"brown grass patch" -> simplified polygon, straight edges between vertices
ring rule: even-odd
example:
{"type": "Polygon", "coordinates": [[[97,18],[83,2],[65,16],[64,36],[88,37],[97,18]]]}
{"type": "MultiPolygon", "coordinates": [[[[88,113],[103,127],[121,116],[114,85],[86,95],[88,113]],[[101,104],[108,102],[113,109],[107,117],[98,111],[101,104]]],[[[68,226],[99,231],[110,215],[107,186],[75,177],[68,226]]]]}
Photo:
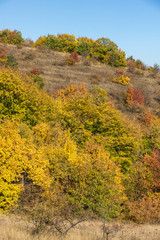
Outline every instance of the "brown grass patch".
{"type": "MultiPolygon", "coordinates": [[[[103,240],[103,232],[102,230],[103,226],[102,222],[94,221],[90,221],[84,222],[80,224],[70,231],[66,237],[61,237],[53,235],[51,232],[44,232],[40,234],[32,234],[34,228],[33,224],[28,222],[17,216],[6,216],[0,215],[0,240],[56,240],[60,239],[71,240],[103,240]]],[[[120,239],[123,240],[159,240],[160,232],[160,225],[151,225],[147,224],[143,225],[139,225],[131,223],[132,224],[121,224],[122,226],[121,230],[115,234],[115,235],[112,239],[112,235],[109,235],[109,239],[116,240],[120,239]]],[[[115,223],[108,223],[107,226],[111,226],[115,223]]]]}

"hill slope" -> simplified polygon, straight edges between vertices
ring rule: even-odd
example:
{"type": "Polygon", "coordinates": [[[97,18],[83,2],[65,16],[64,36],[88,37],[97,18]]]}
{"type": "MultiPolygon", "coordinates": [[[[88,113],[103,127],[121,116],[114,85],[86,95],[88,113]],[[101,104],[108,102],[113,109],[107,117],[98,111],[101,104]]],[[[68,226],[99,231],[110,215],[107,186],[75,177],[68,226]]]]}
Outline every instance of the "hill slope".
{"type": "MultiPolygon", "coordinates": [[[[66,65],[65,59],[69,58],[70,54],[66,53],[62,53],[41,47],[37,48],[21,46],[7,45],[8,54],[13,54],[18,63],[19,70],[23,72],[28,72],[35,68],[37,68],[41,71],[41,75],[43,79],[45,84],[44,89],[54,94],[57,89],[61,89],[65,88],[69,85],[79,85],[83,82],[86,87],[90,88],[96,85],[106,90],[109,97],[115,104],[117,108],[125,112],[127,110],[124,104],[124,95],[128,89],[128,86],[122,85],[114,82],[113,80],[116,76],[116,68],[108,66],[104,64],[91,59],[87,59],[83,57],[79,57],[79,61],[74,65],[70,66],[66,65]]],[[[126,67],[123,72],[131,79],[129,87],[134,88],[139,90],[143,93],[144,97],[144,102],[145,106],[151,111],[159,115],[160,115],[159,109],[160,97],[159,91],[160,89],[160,77],[157,73],[156,78],[155,78],[153,73],[151,73],[145,70],[140,72],[138,70],[134,70],[134,72],[129,72],[126,67]]]]}
{"type": "Polygon", "coordinates": [[[0,70],[0,119],[1,123],[0,130],[0,155],[1,159],[0,190],[0,211],[13,209],[22,211],[34,219],[38,224],[54,226],[58,219],[62,217],[62,224],[68,219],[75,220],[75,216],[85,217],[94,216],[104,219],[119,217],[141,223],[146,222],[160,221],[159,211],[160,205],[160,187],[159,183],[160,175],[160,119],[148,110],[157,113],[155,109],[159,107],[158,98],[159,76],[156,72],[151,73],[147,70],[127,68],[123,69],[116,69],[90,59],[80,57],[78,62],[73,65],[67,66],[70,55],[41,48],[31,48],[23,46],[16,47],[11,45],[5,45],[9,54],[13,55],[17,61],[21,72],[13,68],[5,67],[4,61],[0,70]],[[32,75],[24,74],[36,68],[40,70],[45,83],[44,87],[50,94],[43,90],[35,83],[32,75]],[[111,101],[126,114],[132,117],[136,117],[139,122],[130,120],[114,107],[111,101]],[[63,88],[55,93],[58,88],[63,88]],[[86,85],[86,89],[82,82],[86,85]]]}

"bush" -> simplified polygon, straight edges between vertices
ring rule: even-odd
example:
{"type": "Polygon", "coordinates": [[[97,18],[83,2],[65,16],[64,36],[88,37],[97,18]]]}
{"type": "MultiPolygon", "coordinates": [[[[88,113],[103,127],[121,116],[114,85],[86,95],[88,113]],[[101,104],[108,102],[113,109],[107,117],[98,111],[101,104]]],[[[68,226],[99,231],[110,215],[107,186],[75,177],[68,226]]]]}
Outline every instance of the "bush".
{"type": "Polygon", "coordinates": [[[43,88],[44,84],[43,78],[40,76],[35,74],[31,74],[31,78],[32,77],[34,82],[37,83],[37,84],[41,90],[43,88]]]}
{"type": "Polygon", "coordinates": [[[136,68],[143,70],[147,69],[146,68],[144,64],[141,60],[137,59],[139,60],[136,60],[135,65],[136,63],[136,68]]]}
{"type": "Polygon", "coordinates": [[[90,55],[91,51],[92,48],[95,43],[95,41],[91,39],[89,39],[86,37],[80,37],[76,40],[78,41],[77,44],[77,49],[76,47],[78,54],[79,54],[85,57],[90,55]]]}
{"type": "Polygon", "coordinates": [[[80,96],[86,94],[87,90],[84,85],[82,82],[80,86],[72,85],[67,87],[66,89],[56,90],[56,97],[60,97],[62,98],[67,97],[73,95],[79,96],[80,94],[80,96]]]}
{"type": "Polygon", "coordinates": [[[131,202],[128,203],[128,208],[129,212],[127,218],[138,223],[148,223],[148,222],[152,223],[156,222],[156,223],[160,221],[160,204],[159,195],[157,194],[153,194],[149,197],[145,196],[137,201],[131,202]]]}
{"type": "Polygon", "coordinates": [[[76,62],[80,61],[79,60],[77,51],[76,53],[74,50],[71,54],[71,59],[72,57],[75,61],[76,62]]]}
{"type": "Polygon", "coordinates": [[[76,59],[74,59],[70,57],[71,58],[66,58],[65,61],[66,65],[70,66],[74,65],[76,61],[74,60],[76,59]]]}
{"type": "Polygon", "coordinates": [[[40,71],[38,68],[35,68],[31,70],[30,73],[36,75],[40,75],[41,72],[40,71]]]}
{"type": "Polygon", "coordinates": [[[59,34],[58,33],[57,38],[60,43],[62,47],[62,51],[66,52],[70,52],[70,53],[74,51],[76,49],[77,45],[77,41],[74,35],[64,34],[59,34]]]}
{"type": "Polygon", "coordinates": [[[113,79],[113,81],[119,83],[123,85],[128,85],[130,81],[130,78],[128,77],[124,77],[124,75],[119,76],[121,77],[117,77],[113,79]]]}
{"type": "Polygon", "coordinates": [[[149,67],[148,70],[148,72],[152,73],[154,69],[152,68],[154,67],[149,67]]]}
{"type": "MultiPolygon", "coordinates": [[[[78,54],[87,56],[104,63],[117,67],[125,67],[126,63],[125,52],[120,49],[118,49],[118,46],[108,38],[102,38],[95,41],[96,40],[89,39],[85,37],[80,38],[80,36],[77,40],[74,35],[64,34],[58,34],[57,36],[51,35],[41,37],[35,42],[35,46],[42,46],[42,45],[55,50],[59,51],[72,53],[76,50],[78,54]]],[[[73,56],[73,57],[77,63],[78,60],[77,55],[74,52],[73,56]]]]}
{"type": "Polygon", "coordinates": [[[116,74],[117,74],[120,75],[118,74],[122,75],[124,71],[122,70],[124,69],[116,69],[116,74]]]}
{"type": "Polygon", "coordinates": [[[144,74],[140,68],[138,71],[138,75],[143,76],[144,74]]]}
{"type": "Polygon", "coordinates": [[[17,45],[21,45],[24,41],[24,38],[23,40],[21,32],[16,30],[12,31],[11,31],[7,29],[0,31],[0,42],[5,43],[17,45]]]}
{"type": "Polygon", "coordinates": [[[140,90],[138,89],[129,88],[127,92],[126,101],[128,104],[134,103],[137,104],[143,104],[144,102],[144,96],[140,90]]]}
{"type": "Polygon", "coordinates": [[[0,47],[0,62],[3,63],[7,61],[7,49],[5,47],[1,46],[0,47]]]}
{"type": "Polygon", "coordinates": [[[7,60],[5,66],[8,67],[17,68],[18,67],[18,63],[17,62],[12,54],[8,54],[10,55],[7,55],[7,60]]]}
{"type": "Polygon", "coordinates": [[[136,64],[134,59],[130,59],[126,61],[128,62],[127,63],[128,71],[132,73],[134,72],[136,68],[136,64]]]}

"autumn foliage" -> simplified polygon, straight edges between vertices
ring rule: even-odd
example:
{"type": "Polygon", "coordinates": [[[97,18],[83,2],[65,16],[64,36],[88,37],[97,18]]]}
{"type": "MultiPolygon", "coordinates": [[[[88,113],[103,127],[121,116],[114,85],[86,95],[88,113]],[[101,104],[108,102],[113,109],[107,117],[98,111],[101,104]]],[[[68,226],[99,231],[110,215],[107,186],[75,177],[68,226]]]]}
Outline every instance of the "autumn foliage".
{"type": "Polygon", "coordinates": [[[119,83],[123,85],[128,85],[130,82],[130,78],[126,76],[122,75],[120,76],[119,76],[113,79],[113,81],[119,83]]]}
{"type": "Polygon", "coordinates": [[[79,37],[77,40],[74,35],[64,34],[58,34],[57,36],[51,35],[41,37],[35,42],[35,46],[39,47],[43,45],[52,49],[64,52],[68,52],[72,54],[75,61],[76,62],[78,62],[78,58],[77,53],[84,56],[85,55],[90,58],[94,59],[112,66],[119,67],[119,66],[124,67],[126,66],[125,52],[120,49],[118,49],[118,46],[108,38],[101,38],[96,40],[90,39],[86,37],[79,37]]]}
{"type": "Polygon", "coordinates": [[[40,75],[41,71],[37,68],[35,68],[31,70],[30,73],[36,75],[40,75]]]}
{"type": "Polygon", "coordinates": [[[0,46],[0,62],[3,63],[7,61],[7,50],[4,46],[0,46]]]}
{"type": "Polygon", "coordinates": [[[127,92],[126,101],[128,104],[134,104],[132,103],[137,104],[143,104],[144,102],[144,96],[140,90],[139,89],[129,88],[127,92]]]}
{"type": "Polygon", "coordinates": [[[0,41],[1,43],[5,43],[17,45],[21,45],[24,41],[24,38],[23,40],[21,32],[16,30],[12,31],[8,29],[6,29],[1,31],[0,32],[0,41]]]}
{"type": "Polygon", "coordinates": [[[74,51],[71,53],[71,59],[72,57],[75,61],[76,62],[80,61],[79,60],[78,57],[78,53],[74,51]]]}
{"type": "MultiPolygon", "coordinates": [[[[137,222],[152,221],[159,221],[160,163],[160,122],[158,118],[153,116],[149,125],[139,124],[124,117],[113,105],[108,99],[107,92],[103,89],[97,87],[87,90],[83,83],[79,86],[73,85],[57,91],[54,97],[39,89],[32,75],[38,75],[39,71],[34,68],[31,75],[23,74],[17,70],[9,68],[0,68],[0,119],[1,123],[0,130],[0,211],[23,211],[36,221],[42,217],[45,224],[50,223],[58,216],[77,218],[86,214],[107,219],[119,217],[137,222]]],[[[128,102],[142,104],[144,100],[139,91],[129,88],[128,95],[128,102]]],[[[65,36],[61,36],[64,42],[65,36]]]]}
{"type": "Polygon", "coordinates": [[[116,74],[121,75],[122,75],[124,71],[122,70],[124,69],[116,69],[116,74]]]}

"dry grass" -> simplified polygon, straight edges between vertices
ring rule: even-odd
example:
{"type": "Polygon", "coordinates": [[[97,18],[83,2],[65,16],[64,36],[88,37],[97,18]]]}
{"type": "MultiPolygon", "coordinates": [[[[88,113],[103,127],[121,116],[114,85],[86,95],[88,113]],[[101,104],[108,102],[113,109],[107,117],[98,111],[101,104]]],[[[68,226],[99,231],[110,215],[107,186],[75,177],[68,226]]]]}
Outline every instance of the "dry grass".
{"type": "MultiPolygon", "coordinates": [[[[61,237],[61,238],[50,233],[46,233],[33,235],[32,233],[33,229],[33,225],[23,220],[19,217],[11,216],[4,216],[0,215],[0,240],[57,240],[61,239],[70,240],[102,240],[102,223],[93,221],[91,222],[84,222],[80,224],[75,228],[70,231],[66,237],[61,237]]],[[[160,225],[151,225],[147,224],[143,225],[129,224],[122,224],[122,228],[112,239],[112,235],[109,235],[109,239],[116,240],[120,239],[121,240],[160,240],[160,225]]],[[[113,223],[109,225],[113,225],[113,223]]]]}
{"type": "MultiPolygon", "coordinates": [[[[113,83],[113,79],[116,74],[116,69],[114,68],[98,62],[91,59],[87,59],[83,57],[79,57],[79,62],[72,66],[67,66],[65,63],[65,59],[71,55],[68,53],[63,53],[54,51],[49,49],[41,48],[37,48],[22,46],[19,48],[13,45],[6,45],[8,52],[13,54],[18,63],[19,69],[23,72],[29,72],[34,68],[38,68],[44,74],[41,74],[44,80],[45,85],[44,88],[54,94],[56,89],[64,88],[72,84],[80,85],[83,82],[86,87],[90,89],[93,85],[97,85],[102,88],[106,89],[109,94],[114,91],[116,96],[122,97],[124,91],[126,91],[128,87],[113,83]],[[93,79],[91,76],[94,74],[98,75],[98,79],[93,79]]],[[[123,69],[124,73],[131,78],[130,87],[138,89],[144,92],[145,98],[145,102],[148,107],[154,110],[159,109],[159,101],[157,101],[159,94],[159,78],[154,79],[151,77],[149,72],[145,71],[142,76],[141,76],[135,72],[133,73],[128,73],[127,69],[123,69]]],[[[114,101],[119,107],[119,101],[115,97],[114,101]]]]}

